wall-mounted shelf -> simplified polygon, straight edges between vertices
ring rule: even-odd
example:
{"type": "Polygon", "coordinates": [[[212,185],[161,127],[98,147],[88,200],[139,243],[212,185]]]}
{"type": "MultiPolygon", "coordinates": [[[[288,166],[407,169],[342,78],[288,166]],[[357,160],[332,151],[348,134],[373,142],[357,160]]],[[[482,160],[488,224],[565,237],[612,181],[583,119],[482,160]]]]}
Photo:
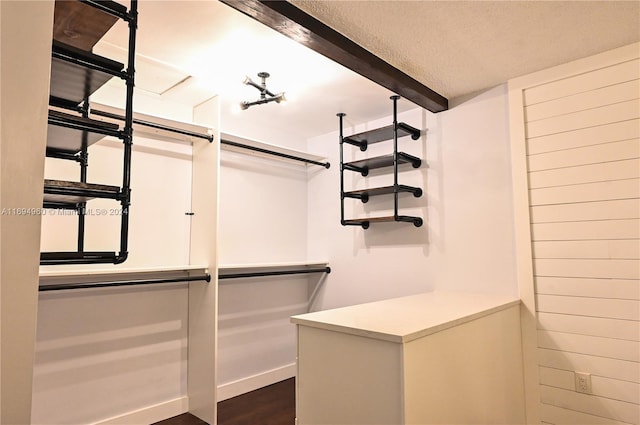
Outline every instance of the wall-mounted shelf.
{"type": "MultiPolygon", "coordinates": [[[[394,166],[394,154],[386,155],[375,157],[344,163],[343,167],[348,170],[359,172],[363,176],[367,176],[370,170],[394,166]]],[[[397,165],[410,163],[413,168],[419,168],[421,165],[421,159],[403,152],[397,152],[397,165]]]]}
{"type": "Polygon", "coordinates": [[[124,67],[122,63],[85,51],[64,44],[54,40],[52,48],[50,95],[54,98],[73,102],[77,105],[101,87],[114,76],[120,76],[124,67]]]}
{"type": "MultiPolygon", "coordinates": [[[[133,112],[133,129],[136,135],[149,135],[154,138],[161,138],[165,140],[178,141],[192,143],[203,139],[213,143],[214,138],[212,129],[201,125],[173,120],[136,112],[133,112]]],[[[121,123],[125,120],[125,111],[121,109],[93,102],[90,114],[91,118],[100,122],[116,124],[121,123]]]]}
{"type": "MultiPolygon", "coordinates": [[[[389,140],[394,138],[394,125],[391,125],[374,129],[344,137],[343,142],[359,147],[361,151],[366,151],[368,146],[368,145],[389,140]]],[[[413,140],[416,140],[420,138],[420,130],[417,129],[403,122],[397,122],[397,138],[410,135],[413,140]]]]}
{"type": "Polygon", "coordinates": [[[371,223],[394,222],[404,222],[413,223],[417,227],[422,226],[423,222],[422,218],[413,216],[405,216],[399,215],[397,216],[387,216],[373,217],[354,219],[350,219],[344,220],[343,225],[351,225],[360,226],[364,229],[368,229],[371,223]]]}
{"type": "Polygon", "coordinates": [[[290,263],[249,264],[243,265],[222,265],[218,267],[218,279],[222,280],[227,279],[261,277],[285,275],[324,273],[330,273],[332,269],[328,266],[328,262],[292,262],[290,263]]]}
{"type": "Polygon", "coordinates": [[[48,117],[47,142],[47,149],[52,150],[63,151],[67,153],[76,154],[80,153],[84,146],[90,146],[108,136],[118,137],[120,133],[119,126],[115,124],[103,122],[80,116],[69,114],[54,110],[50,110],[48,117]]]}
{"type": "Polygon", "coordinates": [[[318,165],[326,168],[330,168],[330,163],[323,157],[292,149],[270,144],[244,138],[234,135],[226,133],[221,133],[221,147],[227,150],[274,158],[278,158],[286,160],[291,160],[313,165],[318,165]]]}
{"type": "Polygon", "coordinates": [[[409,136],[415,141],[420,138],[421,131],[405,123],[397,121],[397,101],[400,96],[392,96],[393,106],[393,124],[391,125],[348,136],[343,136],[343,117],[347,114],[341,113],[337,114],[339,118],[340,172],[341,220],[342,226],[359,226],[367,230],[373,222],[409,222],[418,227],[424,225],[421,217],[399,215],[399,193],[411,193],[415,197],[421,197],[423,193],[421,188],[398,184],[398,177],[399,165],[404,164],[411,164],[413,168],[419,168],[422,162],[420,158],[398,151],[398,138],[409,136]],[[394,198],[394,213],[390,216],[345,219],[344,198],[360,199],[365,204],[371,196],[377,196],[393,194],[394,198]],[[365,178],[371,169],[393,167],[393,185],[350,191],[345,191],[344,170],[360,173],[365,178]],[[391,154],[363,159],[344,163],[344,144],[349,144],[359,147],[361,151],[366,151],[369,145],[393,139],[393,150],[391,154]]]}
{"type": "MultiPolygon", "coordinates": [[[[171,268],[153,268],[85,271],[80,273],[74,272],[40,272],[40,278],[39,291],[52,291],[74,289],[82,289],[123,286],[176,283],[199,281],[210,282],[211,277],[207,269],[201,266],[187,266],[171,268]]],[[[110,254],[105,252],[96,254],[110,254]]],[[[87,256],[92,253],[83,253],[87,256]]]]}
{"type": "Polygon", "coordinates": [[[55,2],[54,16],[53,39],[86,51],[91,51],[94,46],[117,21],[119,17],[127,14],[127,10],[125,6],[110,0],[100,0],[100,8],[89,6],[87,2],[65,1],[55,2]],[[105,13],[105,11],[111,11],[111,13],[105,13]]]}
{"type": "Polygon", "coordinates": [[[131,0],[131,8],[127,11],[126,7],[110,0],[85,0],[65,1],[57,0],[55,4],[50,86],[50,106],[70,112],[49,109],[46,153],[48,157],[78,162],[80,166],[79,181],[75,182],[48,180],[44,182],[44,208],[76,209],[78,219],[77,250],[73,252],[41,252],[41,264],[52,264],[123,263],[128,257],[128,239],[130,192],[132,135],[133,131],[133,103],[135,48],[137,21],[137,0],[131,0]],[[84,247],[86,202],[94,198],[114,199],[121,203],[120,248],[117,254],[109,251],[87,252],[84,247]],[[123,162],[122,185],[119,187],[87,183],[88,147],[106,136],[118,137],[123,143],[123,162]],[[123,125],[95,120],[89,117],[89,96],[113,77],[121,78],[126,83],[125,108],[123,125]],[[119,19],[126,21],[129,28],[127,69],[122,63],[94,54],[91,49],[119,19]]]}
{"type": "Polygon", "coordinates": [[[44,203],[56,203],[77,204],[82,203],[94,198],[113,199],[118,200],[121,196],[120,187],[71,181],[53,180],[45,180],[44,185],[44,203]]]}
{"type": "Polygon", "coordinates": [[[416,197],[422,197],[422,189],[416,187],[404,185],[398,185],[396,186],[389,186],[366,189],[344,192],[344,197],[359,199],[364,203],[368,202],[368,201],[371,196],[375,196],[388,194],[392,194],[397,189],[398,192],[407,192],[411,193],[416,197]]]}

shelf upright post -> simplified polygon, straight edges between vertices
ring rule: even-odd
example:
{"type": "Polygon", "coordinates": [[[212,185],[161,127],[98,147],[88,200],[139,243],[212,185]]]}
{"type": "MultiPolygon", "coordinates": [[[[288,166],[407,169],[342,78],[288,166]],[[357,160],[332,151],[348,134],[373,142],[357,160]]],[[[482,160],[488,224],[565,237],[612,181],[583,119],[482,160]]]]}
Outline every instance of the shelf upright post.
{"type": "Polygon", "coordinates": [[[344,167],[343,148],[344,144],[343,129],[343,117],[347,115],[344,113],[338,113],[337,115],[339,118],[339,134],[340,156],[340,189],[341,211],[341,224],[345,226],[344,209],[344,167]]]}
{"type": "Polygon", "coordinates": [[[135,51],[138,10],[137,12],[138,0],[131,0],[130,10],[127,19],[129,30],[128,61],[125,74],[126,90],[125,125],[124,124],[123,139],[124,150],[123,159],[123,176],[121,204],[122,209],[121,214],[121,228],[120,251],[116,259],[116,264],[124,262],[128,255],[128,237],[129,219],[131,171],[131,165],[133,126],[133,99],[135,71],[135,51]]]}
{"type": "MultiPolygon", "coordinates": [[[[88,153],[88,132],[82,132],[81,149],[79,156],[80,172],[80,183],[87,183],[88,153]]],[[[77,246],[77,252],[84,252],[85,232],[85,224],[86,202],[83,202],[77,205],[78,223],[77,246]]],[[[84,118],[88,118],[89,110],[89,103],[88,98],[85,98],[82,105],[81,110],[82,115],[84,118]]]]}
{"type": "Polygon", "coordinates": [[[396,95],[389,97],[393,102],[393,167],[394,181],[393,185],[394,201],[394,220],[398,221],[399,215],[399,204],[398,181],[398,131],[397,108],[397,102],[400,97],[401,96],[396,95]]]}

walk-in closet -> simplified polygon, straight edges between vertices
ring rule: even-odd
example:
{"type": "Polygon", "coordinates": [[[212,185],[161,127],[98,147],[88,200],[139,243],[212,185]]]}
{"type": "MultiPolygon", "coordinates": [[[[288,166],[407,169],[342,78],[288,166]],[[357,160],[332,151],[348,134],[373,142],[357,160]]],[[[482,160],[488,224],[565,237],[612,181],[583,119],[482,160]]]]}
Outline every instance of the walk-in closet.
{"type": "MultiPolygon", "coordinates": [[[[500,32],[507,15],[524,25],[530,20],[515,4],[495,8],[488,2],[466,2],[469,9],[456,9],[456,2],[371,2],[371,10],[357,12],[361,2],[259,1],[50,0],[35,2],[0,2],[2,29],[2,217],[2,346],[2,422],[46,424],[151,424],[181,415],[216,425],[218,404],[275,384],[289,398],[281,403],[296,411],[296,424],[549,423],[640,423],[638,415],[638,264],[638,39],[621,39],[606,48],[537,63],[502,72],[469,47],[476,39],[464,38],[439,57],[424,39],[409,40],[426,47],[413,57],[418,64],[435,55],[440,73],[457,70],[460,81],[440,80],[408,66],[403,45],[429,21],[406,13],[408,6],[453,20],[486,44],[499,37],[526,48],[500,32]],[[487,34],[472,16],[482,16],[496,32],[487,34]],[[474,59],[464,63],[440,58],[453,53],[474,59]],[[580,168],[625,162],[590,173],[580,168]],[[443,93],[423,85],[436,80],[443,93]]],[[[639,10],[628,2],[626,14],[592,2],[589,23],[610,12],[621,19],[639,10]]],[[[527,2],[530,13],[555,17],[547,2],[527,2]]],[[[583,16],[576,6],[567,4],[568,16],[583,16]]]]}
{"type": "MultiPolygon", "coordinates": [[[[427,127],[431,115],[408,101],[267,28],[223,4],[131,2],[134,24],[108,22],[85,51],[96,61],[125,61],[131,48],[135,59],[122,68],[135,75],[135,89],[127,91],[126,78],[105,78],[86,89],[77,81],[80,92],[71,106],[53,96],[50,107],[114,129],[111,137],[98,136],[85,143],[86,128],[68,129],[49,118],[48,135],[60,127],[78,132],[78,150],[47,148],[44,180],[106,185],[116,188],[124,171],[131,183],[127,198],[118,203],[89,192],[69,201],[66,208],[47,200],[42,218],[40,286],[34,371],[32,420],[37,423],[117,423],[131,420],[158,421],[187,411],[212,423],[217,402],[296,376],[296,335],[289,317],[343,303],[330,300],[332,291],[344,292],[331,283],[334,257],[344,278],[359,269],[349,265],[368,233],[344,226],[340,213],[361,217],[398,215],[397,202],[416,220],[370,225],[409,244],[426,240],[426,228],[416,227],[428,212],[419,188],[427,185],[427,167],[420,167],[427,152],[427,127]],[[380,146],[344,148],[338,135],[358,134],[381,126],[380,146]],[[345,196],[339,188],[392,187],[399,179],[417,189],[382,192],[368,200],[345,196]],[[354,250],[343,259],[317,234],[338,232],[361,241],[334,248],[354,250]],[[342,163],[381,155],[392,160],[342,177],[342,163]],[[119,132],[127,127],[133,135],[125,165],[119,132]],[[165,29],[164,15],[177,16],[171,27],[165,29]],[[402,146],[398,164],[392,162],[399,142],[402,146]],[[190,42],[180,46],[174,41],[181,34],[190,42]],[[388,130],[402,120],[398,134],[388,130]],[[206,36],[217,42],[198,41],[206,36]],[[117,237],[127,237],[124,246],[117,237]]],[[[54,23],[62,43],[76,42],[84,27],[110,3],[55,2],[54,23]]],[[[392,257],[389,267],[361,269],[362,276],[405,270],[412,258],[392,257]]],[[[87,75],[95,78],[95,67],[82,57],[73,63],[87,75]]],[[[58,68],[55,48],[52,85],[68,76],[58,68]]],[[[368,289],[363,295],[378,297],[368,289]]]]}

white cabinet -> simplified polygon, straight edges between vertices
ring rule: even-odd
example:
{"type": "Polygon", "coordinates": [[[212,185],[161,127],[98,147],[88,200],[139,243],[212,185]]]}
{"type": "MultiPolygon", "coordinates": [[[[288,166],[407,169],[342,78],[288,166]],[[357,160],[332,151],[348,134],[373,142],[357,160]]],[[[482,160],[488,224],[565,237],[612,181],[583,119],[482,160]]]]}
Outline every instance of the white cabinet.
{"type": "Polygon", "coordinates": [[[298,327],[297,425],[328,424],[416,424],[525,423],[520,330],[520,301],[511,297],[462,293],[432,292],[422,294],[295,316],[291,319],[298,327]]]}

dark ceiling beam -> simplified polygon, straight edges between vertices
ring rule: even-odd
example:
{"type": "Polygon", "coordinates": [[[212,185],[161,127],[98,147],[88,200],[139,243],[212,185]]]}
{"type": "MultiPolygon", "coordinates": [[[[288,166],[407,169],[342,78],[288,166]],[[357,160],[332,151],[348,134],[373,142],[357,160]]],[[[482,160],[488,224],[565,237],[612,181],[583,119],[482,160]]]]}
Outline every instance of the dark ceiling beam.
{"type": "Polygon", "coordinates": [[[399,95],[432,112],[440,112],[448,109],[448,100],[431,89],[383,60],[287,1],[243,0],[219,0],[222,2],[250,17],[298,42],[399,95]]]}

